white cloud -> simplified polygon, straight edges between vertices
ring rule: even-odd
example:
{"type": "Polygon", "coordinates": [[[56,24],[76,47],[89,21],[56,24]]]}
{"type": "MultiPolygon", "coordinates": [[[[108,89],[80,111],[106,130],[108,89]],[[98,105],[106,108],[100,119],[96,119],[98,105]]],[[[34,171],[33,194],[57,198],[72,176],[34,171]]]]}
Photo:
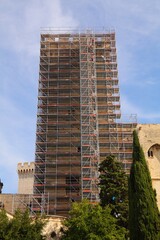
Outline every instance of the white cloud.
{"type": "Polygon", "coordinates": [[[158,83],[153,79],[148,79],[147,81],[146,79],[146,84],[150,85],[154,85],[158,83]]]}
{"type": "Polygon", "coordinates": [[[15,182],[17,178],[16,168],[18,162],[30,161],[34,161],[36,116],[35,109],[33,110],[33,104],[35,108],[35,102],[32,104],[30,97],[34,99],[32,94],[35,94],[35,82],[37,82],[38,74],[38,63],[40,32],[41,27],[76,27],[77,23],[69,10],[63,11],[61,7],[61,1],[57,0],[30,0],[26,1],[14,0],[2,0],[0,10],[1,52],[3,55],[1,58],[1,66],[3,70],[0,75],[3,83],[2,90],[6,90],[0,92],[0,110],[1,114],[0,123],[1,128],[0,137],[1,144],[0,159],[0,176],[5,185],[8,192],[12,191],[16,192],[17,188],[17,183],[15,182]],[[13,174],[9,179],[9,175],[13,174]]]}
{"type": "Polygon", "coordinates": [[[43,27],[76,27],[77,25],[76,21],[73,18],[71,12],[62,12],[61,5],[59,0],[44,0],[46,1],[36,0],[32,1],[32,0],[25,1],[20,3],[19,1],[14,1],[14,4],[11,0],[3,4],[1,16],[0,26],[1,32],[1,43],[4,47],[8,47],[17,52],[25,54],[34,55],[39,53],[39,38],[40,28],[43,27]]]}

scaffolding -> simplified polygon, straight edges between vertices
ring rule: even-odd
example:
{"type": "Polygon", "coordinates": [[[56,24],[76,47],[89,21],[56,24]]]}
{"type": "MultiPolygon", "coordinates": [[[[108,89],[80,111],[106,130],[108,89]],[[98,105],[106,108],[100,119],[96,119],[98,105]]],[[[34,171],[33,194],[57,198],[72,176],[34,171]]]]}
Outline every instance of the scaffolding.
{"type": "Polygon", "coordinates": [[[37,213],[41,215],[45,215],[44,214],[48,215],[49,211],[48,212],[49,202],[49,198],[48,196],[44,196],[44,194],[40,195],[26,194],[0,194],[0,208],[4,208],[7,212],[12,214],[13,215],[16,211],[17,210],[24,211],[27,209],[28,209],[31,216],[35,216],[36,212],[37,213]]]}
{"type": "Polygon", "coordinates": [[[95,35],[91,32],[87,32],[86,35],[80,37],[80,99],[81,121],[81,177],[82,185],[81,183],[82,199],[86,198],[93,202],[99,200],[99,194],[97,181],[98,177],[99,155],[98,127],[98,119],[97,102],[96,67],[95,41],[95,35]]]}
{"type": "Polygon", "coordinates": [[[40,65],[37,122],[35,162],[34,194],[39,204],[42,199],[37,197],[43,194],[43,203],[49,201],[48,212],[50,214],[66,215],[73,201],[79,201],[86,197],[93,202],[98,201],[98,162],[104,160],[107,155],[112,154],[116,155],[118,159],[124,163],[127,172],[130,167],[132,147],[132,132],[136,125],[135,122],[126,124],[121,121],[120,103],[115,37],[114,31],[102,32],[95,32],[88,30],[80,32],[74,31],[54,32],[54,30],[48,29],[41,32],[40,65]],[[125,141],[126,136],[131,140],[125,141]]]}

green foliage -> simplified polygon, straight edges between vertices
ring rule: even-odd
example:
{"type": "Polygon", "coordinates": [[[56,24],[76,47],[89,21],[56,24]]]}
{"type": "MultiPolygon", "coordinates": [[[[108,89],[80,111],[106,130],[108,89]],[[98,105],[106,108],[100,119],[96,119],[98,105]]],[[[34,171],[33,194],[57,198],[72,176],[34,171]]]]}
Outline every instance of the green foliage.
{"type": "Polygon", "coordinates": [[[69,214],[69,218],[64,222],[65,229],[64,233],[62,237],[62,240],[120,240],[125,239],[124,237],[125,233],[125,229],[121,228],[119,228],[116,224],[116,219],[110,215],[110,209],[107,207],[103,209],[100,205],[96,204],[96,205],[91,204],[86,200],[84,200],[80,203],[73,203],[72,208],[69,214]]]}
{"type": "Polygon", "coordinates": [[[9,220],[8,219],[8,218],[5,211],[1,211],[0,214],[0,239],[3,240],[28,240],[42,240],[43,238],[41,234],[42,229],[44,225],[44,221],[41,219],[37,217],[35,219],[31,219],[28,211],[26,211],[23,213],[18,210],[19,211],[16,211],[13,217],[13,219],[9,220]]]}
{"type": "Polygon", "coordinates": [[[106,159],[100,163],[99,172],[100,170],[100,184],[99,182],[100,190],[101,207],[108,206],[111,208],[111,214],[115,217],[117,218],[118,222],[119,225],[128,229],[128,182],[128,178],[125,172],[122,167],[122,165],[120,162],[116,161],[115,156],[111,155],[107,157],[106,158],[106,159]]]}
{"type": "Polygon", "coordinates": [[[152,187],[152,183],[148,167],[145,158],[143,151],[139,143],[139,140],[136,131],[134,131],[133,136],[133,162],[130,173],[129,184],[129,211],[130,233],[130,240],[144,240],[142,239],[150,240],[159,240],[160,236],[159,232],[160,230],[160,226],[159,213],[156,201],[155,193],[152,187]]]}
{"type": "Polygon", "coordinates": [[[1,240],[5,239],[5,236],[8,229],[9,221],[8,216],[7,218],[6,211],[4,210],[0,210],[0,239],[3,239],[1,240]]]}

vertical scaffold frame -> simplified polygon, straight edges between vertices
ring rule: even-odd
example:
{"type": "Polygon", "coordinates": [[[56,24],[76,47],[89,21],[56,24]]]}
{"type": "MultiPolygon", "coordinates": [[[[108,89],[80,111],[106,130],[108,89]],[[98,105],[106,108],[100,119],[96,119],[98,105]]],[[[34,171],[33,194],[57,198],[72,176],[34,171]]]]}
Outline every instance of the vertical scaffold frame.
{"type": "Polygon", "coordinates": [[[97,96],[96,73],[96,68],[95,64],[96,60],[95,51],[95,34],[89,31],[85,34],[80,36],[80,97],[81,119],[81,189],[82,199],[86,198],[90,200],[91,202],[98,201],[99,197],[98,186],[97,187],[98,179],[98,175],[99,153],[98,130],[98,121],[97,100],[97,96]]]}

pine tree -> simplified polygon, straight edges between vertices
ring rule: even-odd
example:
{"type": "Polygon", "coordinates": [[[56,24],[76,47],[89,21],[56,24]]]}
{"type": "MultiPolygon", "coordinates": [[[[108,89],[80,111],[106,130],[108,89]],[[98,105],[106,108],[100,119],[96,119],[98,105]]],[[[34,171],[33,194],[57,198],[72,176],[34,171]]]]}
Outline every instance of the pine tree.
{"type": "Polygon", "coordinates": [[[29,216],[29,213],[27,209],[25,212],[22,212],[18,210],[15,213],[12,219],[9,220],[5,211],[3,210],[1,211],[0,212],[0,239],[3,240],[28,240],[32,240],[37,239],[35,240],[40,240],[44,239],[44,238],[41,233],[45,223],[44,219],[38,217],[38,216],[33,219],[29,216]]]}
{"type": "Polygon", "coordinates": [[[160,240],[159,230],[160,232],[160,226],[159,213],[156,201],[155,192],[152,187],[152,183],[148,167],[145,158],[143,151],[139,143],[139,139],[135,130],[133,133],[133,162],[130,173],[129,184],[129,211],[130,233],[130,240],[160,240]]]}
{"type": "Polygon", "coordinates": [[[128,178],[123,168],[121,163],[116,160],[115,156],[111,155],[107,157],[106,158],[106,159],[100,163],[99,172],[100,170],[100,181],[99,185],[100,189],[100,202],[102,207],[106,206],[108,205],[111,209],[111,214],[117,218],[118,222],[119,225],[128,229],[128,178]]]}

